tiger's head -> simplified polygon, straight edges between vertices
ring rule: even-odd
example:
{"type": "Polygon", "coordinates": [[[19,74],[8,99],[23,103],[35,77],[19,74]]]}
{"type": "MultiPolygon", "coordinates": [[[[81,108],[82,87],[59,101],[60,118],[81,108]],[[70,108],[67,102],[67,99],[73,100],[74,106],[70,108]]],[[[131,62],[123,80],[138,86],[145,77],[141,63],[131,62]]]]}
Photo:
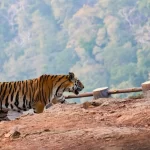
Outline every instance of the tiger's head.
{"type": "Polygon", "coordinates": [[[69,84],[68,92],[72,92],[77,95],[78,95],[80,91],[83,91],[81,90],[85,87],[84,86],[81,81],[77,78],[75,77],[74,73],[70,72],[69,71],[68,79],[70,83],[69,84]]]}

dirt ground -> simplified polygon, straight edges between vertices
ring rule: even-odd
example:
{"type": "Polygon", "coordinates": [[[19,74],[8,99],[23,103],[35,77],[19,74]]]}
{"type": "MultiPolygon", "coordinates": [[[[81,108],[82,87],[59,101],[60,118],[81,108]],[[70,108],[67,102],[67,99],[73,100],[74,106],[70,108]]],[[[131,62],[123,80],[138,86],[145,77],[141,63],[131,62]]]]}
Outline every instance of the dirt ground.
{"type": "Polygon", "coordinates": [[[118,99],[110,98],[108,99],[100,99],[90,105],[89,103],[79,104],[57,104],[51,107],[41,114],[37,114],[24,116],[16,120],[10,121],[0,121],[0,150],[150,150],[150,100],[146,99],[118,99]]]}

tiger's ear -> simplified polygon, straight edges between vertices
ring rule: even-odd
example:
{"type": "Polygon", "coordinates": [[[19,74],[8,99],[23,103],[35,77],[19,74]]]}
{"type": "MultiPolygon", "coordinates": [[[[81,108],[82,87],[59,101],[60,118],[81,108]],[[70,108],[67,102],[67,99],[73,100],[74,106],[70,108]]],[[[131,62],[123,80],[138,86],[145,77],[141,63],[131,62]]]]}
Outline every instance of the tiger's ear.
{"type": "Polygon", "coordinates": [[[73,80],[75,76],[74,73],[70,72],[69,73],[69,80],[73,80]]]}

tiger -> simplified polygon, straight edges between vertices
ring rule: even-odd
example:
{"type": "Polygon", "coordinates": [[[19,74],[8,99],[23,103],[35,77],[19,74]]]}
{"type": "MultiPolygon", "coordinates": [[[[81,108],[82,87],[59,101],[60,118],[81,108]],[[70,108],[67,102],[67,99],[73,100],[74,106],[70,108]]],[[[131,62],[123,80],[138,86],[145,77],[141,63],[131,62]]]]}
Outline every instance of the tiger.
{"type": "Polygon", "coordinates": [[[66,102],[65,101],[65,97],[63,95],[64,92],[71,92],[77,95],[79,94],[79,92],[83,90],[84,86],[82,82],[77,78],[73,72],[69,72],[69,74],[65,75],[49,75],[45,74],[40,76],[40,77],[34,79],[30,79],[22,81],[4,82],[0,82],[0,111],[4,108],[6,108],[20,112],[22,111],[26,111],[30,109],[33,109],[34,113],[42,113],[44,109],[47,105],[52,103],[53,99],[56,99],[62,103],[66,102]]]}

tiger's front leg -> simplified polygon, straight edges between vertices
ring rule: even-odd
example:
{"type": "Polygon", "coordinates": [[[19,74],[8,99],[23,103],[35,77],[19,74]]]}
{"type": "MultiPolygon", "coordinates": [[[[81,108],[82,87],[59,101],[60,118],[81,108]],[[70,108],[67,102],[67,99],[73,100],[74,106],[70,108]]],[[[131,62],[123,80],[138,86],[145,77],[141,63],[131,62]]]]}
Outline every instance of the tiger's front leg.
{"type": "Polygon", "coordinates": [[[62,95],[59,101],[62,103],[67,103],[67,102],[64,95],[62,95]]]}
{"type": "Polygon", "coordinates": [[[57,96],[55,95],[54,99],[52,101],[53,104],[55,104],[59,102],[62,103],[66,103],[65,96],[62,94],[57,94],[57,96]]]}
{"type": "Polygon", "coordinates": [[[52,100],[52,102],[46,105],[46,109],[50,108],[53,104],[62,103],[66,103],[65,96],[61,95],[62,96],[55,96],[52,100]]]}

